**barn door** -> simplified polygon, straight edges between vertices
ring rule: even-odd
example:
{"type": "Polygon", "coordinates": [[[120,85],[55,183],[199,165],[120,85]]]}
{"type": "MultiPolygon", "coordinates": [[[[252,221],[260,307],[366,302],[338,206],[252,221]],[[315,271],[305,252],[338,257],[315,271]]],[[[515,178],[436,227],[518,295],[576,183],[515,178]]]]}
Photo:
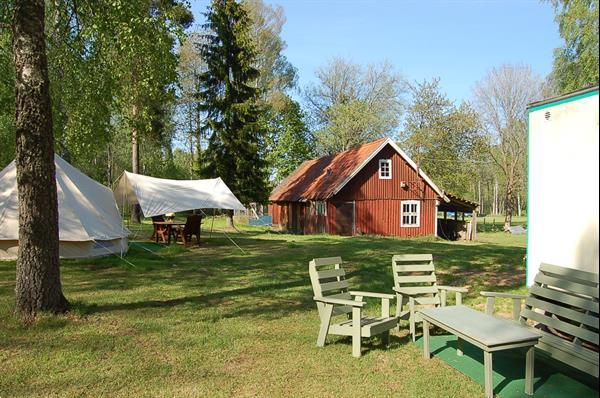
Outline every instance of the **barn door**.
{"type": "Polygon", "coordinates": [[[354,234],[354,202],[343,202],[335,205],[336,207],[336,216],[335,218],[336,234],[350,236],[354,234]]]}

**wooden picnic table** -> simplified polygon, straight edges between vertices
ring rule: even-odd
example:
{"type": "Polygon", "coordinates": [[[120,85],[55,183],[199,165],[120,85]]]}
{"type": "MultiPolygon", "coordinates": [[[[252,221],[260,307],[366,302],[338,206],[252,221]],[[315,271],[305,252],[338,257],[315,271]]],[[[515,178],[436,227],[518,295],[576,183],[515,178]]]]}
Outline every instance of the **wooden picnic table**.
{"type": "Polygon", "coordinates": [[[178,227],[185,226],[185,222],[163,221],[153,221],[154,232],[153,235],[156,241],[157,244],[158,242],[157,226],[165,226],[167,229],[167,244],[171,244],[171,235],[173,235],[175,239],[174,231],[174,227],[178,227]]]}
{"type": "Polygon", "coordinates": [[[538,343],[540,335],[523,326],[509,320],[500,319],[475,310],[465,306],[460,305],[425,309],[419,311],[423,321],[423,343],[424,355],[425,359],[430,359],[429,340],[429,323],[433,324],[457,336],[458,340],[457,354],[462,355],[463,339],[484,351],[485,393],[488,398],[493,398],[493,385],[492,352],[521,347],[528,347],[526,355],[525,388],[525,394],[533,395],[534,357],[534,345],[538,343]]]}

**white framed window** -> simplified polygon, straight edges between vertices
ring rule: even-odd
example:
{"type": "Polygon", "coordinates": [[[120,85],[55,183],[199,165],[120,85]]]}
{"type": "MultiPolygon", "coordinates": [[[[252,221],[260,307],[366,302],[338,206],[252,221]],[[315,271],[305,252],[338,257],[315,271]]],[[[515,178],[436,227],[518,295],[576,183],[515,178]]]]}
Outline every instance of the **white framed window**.
{"type": "Polygon", "coordinates": [[[391,179],[392,177],[392,160],[390,159],[380,159],[379,162],[379,179],[391,179]]]}
{"type": "Polygon", "coordinates": [[[420,227],[420,201],[416,200],[409,200],[407,201],[401,201],[401,227],[420,227]]]}

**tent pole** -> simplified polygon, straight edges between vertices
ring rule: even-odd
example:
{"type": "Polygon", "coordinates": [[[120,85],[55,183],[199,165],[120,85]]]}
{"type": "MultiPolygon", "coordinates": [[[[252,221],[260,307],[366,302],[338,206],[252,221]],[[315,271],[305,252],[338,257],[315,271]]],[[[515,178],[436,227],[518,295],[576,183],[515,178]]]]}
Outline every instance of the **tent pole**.
{"type": "MultiPolygon", "coordinates": [[[[223,230],[223,234],[244,254],[246,254],[246,251],[243,250],[228,234],[224,231],[223,230]]],[[[201,209],[199,210],[207,217],[208,217],[205,212],[201,209]]],[[[213,222],[214,220],[214,215],[213,217],[213,222]]],[[[213,208],[213,212],[214,214],[214,210],[213,208]]]]}
{"type": "Polygon", "coordinates": [[[211,227],[209,235],[209,238],[213,237],[212,236],[213,228],[214,224],[215,210],[213,207],[213,212],[211,222],[211,227]]]}
{"type": "MultiPolygon", "coordinates": [[[[116,255],[116,254],[112,252],[106,247],[94,239],[91,240],[94,242],[102,248],[106,250],[107,251],[109,255],[116,255]]],[[[123,259],[122,253],[120,259],[133,267],[137,267],[133,263],[124,258],[123,259]]],[[[121,249],[122,251],[122,247],[121,245],[121,249]]]]}
{"type": "MultiPolygon", "coordinates": [[[[124,214],[125,198],[125,194],[123,191],[122,196],[122,206],[121,210],[122,220],[122,235],[124,232],[124,214]]],[[[122,260],[123,258],[123,248],[121,243],[121,254],[120,256],[122,260]]]]}

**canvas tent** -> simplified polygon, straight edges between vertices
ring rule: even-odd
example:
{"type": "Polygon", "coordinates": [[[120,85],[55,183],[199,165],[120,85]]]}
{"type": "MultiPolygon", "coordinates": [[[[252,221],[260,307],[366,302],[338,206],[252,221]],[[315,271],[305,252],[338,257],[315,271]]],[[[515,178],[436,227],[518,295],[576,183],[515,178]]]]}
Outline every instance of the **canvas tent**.
{"type": "Polygon", "coordinates": [[[211,209],[244,210],[244,206],[234,195],[221,178],[198,180],[174,180],[151,177],[125,171],[121,177],[114,192],[115,199],[120,206],[126,203],[133,204],[139,204],[143,214],[146,218],[164,214],[196,209],[211,209]]]}
{"type": "MultiPolygon", "coordinates": [[[[82,173],[57,155],[55,155],[56,177],[58,198],[60,253],[61,258],[84,258],[123,253],[128,249],[127,237],[129,232],[123,225],[111,190],[82,173]]],[[[16,259],[18,246],[18,197],[15,162],[13,160],[0,174],[0,260],[16,259]]]]}

